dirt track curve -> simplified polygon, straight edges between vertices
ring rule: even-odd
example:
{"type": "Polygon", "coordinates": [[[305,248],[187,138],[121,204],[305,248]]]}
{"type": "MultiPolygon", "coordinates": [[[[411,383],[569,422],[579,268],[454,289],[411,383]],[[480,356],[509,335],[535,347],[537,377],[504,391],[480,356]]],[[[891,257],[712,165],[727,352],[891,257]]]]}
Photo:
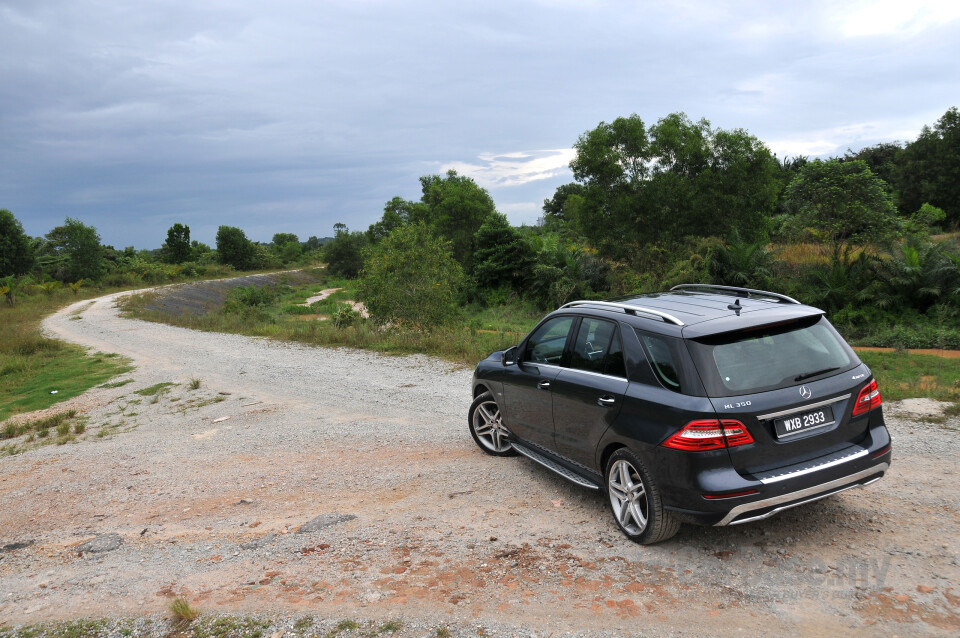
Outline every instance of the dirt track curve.
{"type": "Polygon", "coordinates": [[[427,357],[389,357],[351,350],[314,348],[121,319],[110,296],[69,306],[44,322],[45,331],[62,339],[130,357],[136,366],[128,385],[94,390],[68,403],[88,419],[84,439],[63,446],[46,445],[0,461],[0,625],[94,616],[141,616],[165,611],[170,596],[183,595],[206,612],[308,614],[321,618],[405,619],[403,634],[426,635],[436,626],[450,626],[453,635],[495,634],[678,635],[957,635],[960,630],[960,507],[958,422],[920,422],[891,404],[885,407],[894,440],[894,465],[883,481],[757,523],[731,528],[684,527],[673,540],[650,548],[630,544],[615,529],[602,499],[521,458],[489,458],[476,448],[466,430],[470,372],[427,357]],[[162,382],[178,384],[150,397],[135,392],[162,382]],[[108,552],[81,545],[97,537],[108,552]],[[311,520],[315,531],[299,530],[311,520]]]}

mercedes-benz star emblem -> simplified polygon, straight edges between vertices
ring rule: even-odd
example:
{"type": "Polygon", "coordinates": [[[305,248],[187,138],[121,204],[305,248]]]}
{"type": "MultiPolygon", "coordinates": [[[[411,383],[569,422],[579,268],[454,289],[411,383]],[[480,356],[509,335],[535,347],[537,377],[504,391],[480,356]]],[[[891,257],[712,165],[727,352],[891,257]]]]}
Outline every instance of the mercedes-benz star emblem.
{"type": "Polygon", "coordinates": [[[801,387],[799,391],[803,399],[808,399],[812,397],[812,392],[805,386],[801,386],[801,387]]]}

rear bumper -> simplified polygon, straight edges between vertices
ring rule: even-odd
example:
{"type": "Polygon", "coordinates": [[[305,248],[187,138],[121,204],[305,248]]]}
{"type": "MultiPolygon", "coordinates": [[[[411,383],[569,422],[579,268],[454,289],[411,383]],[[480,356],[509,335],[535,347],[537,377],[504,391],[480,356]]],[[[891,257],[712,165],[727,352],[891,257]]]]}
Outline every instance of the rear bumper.
{"type": "Polygon", "coordinates": [[[848,476],[804,489],[774,497],[735,506],[719,521],[713,524],[717,526],[735,525],[765,519],[787,509],[815,501],[857,487],[867,485],[881,478],[889,467],[889,463],[883,463],[848,476]]]}
{"type": "MultiPolygon", "coordinates": [[[[674,482],[661,490],[664,495],[664,506],[683,522],[709,526],[734,525],[765,519],[782,511],[871,483],[883,476],[891,464],[892,452],[889,434],[881,421],[870,428],[866,437],[860,443],[809,462],[769,472],[747,475],[741,474],[729,466],[724,467],[715,459],[709,467],[686,467],[690,480],[682,488],[674,482]]],[[[681,457],[674,456],[681,459],[697,458],[692,455],[681,457]]]]}

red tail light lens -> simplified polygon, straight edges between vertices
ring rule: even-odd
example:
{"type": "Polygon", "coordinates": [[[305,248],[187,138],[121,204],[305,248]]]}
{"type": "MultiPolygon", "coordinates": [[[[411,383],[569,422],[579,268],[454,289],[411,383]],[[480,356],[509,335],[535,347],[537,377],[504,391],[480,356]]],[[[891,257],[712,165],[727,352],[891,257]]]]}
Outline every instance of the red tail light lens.
{"type": "Polygon", "coordinates": [[[734,420],[700,420],[688,423],[685,427],[673,435],[662,444],[666,447],[687,451],[701,451],[719,449],[752,443],[755,441],[741,422],[734,420]]]}
{"type": "Polygon", "coordinates": [[[853,409],[852,416],[863,414],[881,405],[882,401],[876,380],[874,379],[860,391],[853,409]]]}

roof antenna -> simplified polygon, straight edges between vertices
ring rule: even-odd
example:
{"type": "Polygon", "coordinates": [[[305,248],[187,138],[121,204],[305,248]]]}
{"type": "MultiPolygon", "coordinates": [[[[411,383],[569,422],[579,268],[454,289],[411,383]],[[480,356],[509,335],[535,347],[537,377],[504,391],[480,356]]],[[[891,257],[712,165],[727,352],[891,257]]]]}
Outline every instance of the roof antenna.
{"type": "Polygon", "coordinates": [[[734,304],[729,304],[728,309],[735,311],[736,315],[739,316],[742,309],[742,307],[740,304],[739,298],[736,298],[734,304]]]}

